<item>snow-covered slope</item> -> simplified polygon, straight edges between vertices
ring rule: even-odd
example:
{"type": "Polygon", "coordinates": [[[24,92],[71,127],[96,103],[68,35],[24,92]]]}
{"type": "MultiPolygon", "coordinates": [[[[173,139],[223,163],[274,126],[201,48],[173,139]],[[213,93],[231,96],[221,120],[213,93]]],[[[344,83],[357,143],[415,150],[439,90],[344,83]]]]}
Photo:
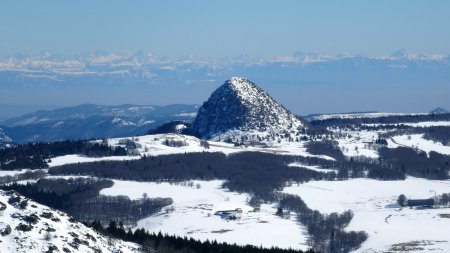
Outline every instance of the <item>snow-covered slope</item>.
{"type": "Polygon", "coordinates": [[[134,142],[137,147],[135,150],[138,155],[122,156],[96,157],[88,157],[75,154],[60,156],[52,158],[48,166],[52,167],[67,164],[101,161],[116,160],[129,160],[140,159],[142,155],[152,156],[201,152],[218,152],[228,154],[243,152],[263,152],[281,155],[298,155],[308,157],[317,157],[322,159],[333,160],[335,159],[325,155],[314,155],[307,152],[304,142],[291,142],[284,140],[280,142],[268,142],[269,146],[248,145],[236,146],[233,144],[215,141],[207,141],[207,148],[199,138],[192,136],[168,133],[170,134],[160,134],[140,136],[138,137],[108,139],[108,144],[112,146],[120,146],[124,147],[123,143],[129,141],[134,142]]]}
{"type": "Polygon", "coordinates": [[[267,93],[250,81],[244,78],[238,77],[233,77],[213,92],[209,99],[201,106],[193,123],[192,128],[194,133],[204,139],[214,139],[214,140],[231,138],[234,141],[242,141],[241,138],[249,138],[244,141],[262,141],[268,137],[274,137],[280,135],[284,137],[294,137],[304,125],[300,120],[272,98],[267,93]]]}
{"type": "Polygon", "coordinates": [[[0,252],[24,252],[28,253],[37,252],[108,252],[138,252],[138,245],[117,240],[109,239],[99,234],[93,230],[74,220],[66,214],[36,203],[21,196],[13,192],[0,191],[0,252]]]}
{"type": "Polygon", "coordinates": [[[417,133],[413,130],[400,132],[397,130],[406,127],[416,127],[420,128],[441,127],[446,127],[450,126],[450,121],[420,121],[422,122],[389,124],[382,123],[362,124],[363,130],[361,127],[355,126],[355,128],[339,127],[340,126],[326,128],[335,135],[333,140],[337,142],[340,149],[346,157],[356,157],[379,158],[378,149],[385,146],[376,145],[376,139],[381,138],[386,139],[388,148],[406,147],[430,153],[432,151],[446,155],[450,155],[450,147],[448,143],[443,143],[439,141],[427,139],[423,133],[417,133]],[[399,128],[384,129],[383,126],[396,126],[399,128]]]}
{"type": "Polygon", "coordinates": [[[446,155],[450,155],[450,146],[442,144],[442,143],[425,139],[423,134],[412,134],[410,135],[400,135],[394,136],[387,140],[388,142],[388,147],[391,148],[403,147],[407,147],[426,152],[428,155],[432,151],[446,155]]]}

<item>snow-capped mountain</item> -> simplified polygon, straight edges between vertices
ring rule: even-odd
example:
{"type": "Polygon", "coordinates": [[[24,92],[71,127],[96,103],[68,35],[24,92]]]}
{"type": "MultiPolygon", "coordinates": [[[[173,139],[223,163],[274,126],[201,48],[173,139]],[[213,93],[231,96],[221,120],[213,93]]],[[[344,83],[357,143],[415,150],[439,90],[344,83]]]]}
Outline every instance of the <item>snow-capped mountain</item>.
{"type": "Polygon", "coordinates": [[[42,252],[139,252],[139,246],[135,244],[116,240],[109,239],[93,230],[76,221],[65,213],[52,209],[25,198],[14,192],[10,192],[0,191],[0,212],[1,216],[0,223],[0,252],[28,252],[26,253],[42,252]]]}
{"type": "Polygon", "coordinates": [[[242,137],[247,138],[252,141],[260,141],[269,137],[279,136],[288,137],[299,132],[305,126],[302,122],[285,108],[279,104],[263,90],[247,79],[240,77],[233,77],[215,90],[207,101],[201,106],[193,123],[192,128],[193,133],[202,138],[209,139],[221,139],[230,138],[234,141],[240,141],[242,137]]]}
{"type": "MultiPolygon", "coordinates": [[[[249,57],[233,57],[225,59],[214,59],[195,57],[166,57],[143,52],[125,54],[100,52],[75,55],[55,55],[48,52],[34,55],[22,54],[0,58],[0,103],[13,105],[20,101],[37,104],[45,104],[50,93],[56,97],[52,103],[65,105],[66,101],[59,98],[65,96],[63,87],[72,87],[71,103],[90,101],[92,103],[106,103],[117,100],[116,94],[110,92],[112,87],[124,97],[133,97],[137,103],[145,104],[149,101],[160,104],[169,104],[176,100],[185,103],[196,103],[203,100],[216,88],[215,84],[237,73],[244,76],[261,80],[269,87],[274,84],[288,87],[291,91],[286,102],[294,101],[296,95],[304,94],[303,85],[322,84],[324,89],[335,87],[343,87],[337,91],[336,96],[351,103],[352,96],[365,96],[364,88],[354,94],[349,94],[343,91],[348,87],[379,87],[374,92],[374,97],[379,97],[380,102],[385,95],[381,91],[395,87],[391,96],[400,97],[405,87],[416,87],[423,85],[434,91],[445,90],[450,79],[450,56],[444,55],[424,54],[401,51],[391,55],[369,56],[338,54],[326,54],[302,52],[274,57],[253,58],[249,57]],[[94,98],[86,100],[86,90],[103,95],[98,100],[94,98]],[[32,100],[25,95],[33,93],[32,100]],[[159,92],[150,92],[154,88],[159,92]]],[[[290,102],[289,106],[293,111],[305,114],[325,109],[315,109],[318,105],[316,97],[301,96],[302,101],[312,106],[307,108],[302,104],[290,102]]],[[[445,100],[436,101],[434,93],[424,94],[420,92],[409,101],[432,101],[448,107],[445,100]]],[[[374,105],[364,108],[355,102],[344,108],[337,106],[334,110],[347,111],[349,107],[358,110],[369,110],[380,107],[374,105]]],[[[10,113],[6,111],[5,116],[11,117],[10,113]]],[[[395,109],[405,111],[406,107],[395,109]]],[[[385,107],[376,110],[386,110],[389,108],[385,107]]],[[[417,107],[411,110],[423,110],[417,107]]]]}

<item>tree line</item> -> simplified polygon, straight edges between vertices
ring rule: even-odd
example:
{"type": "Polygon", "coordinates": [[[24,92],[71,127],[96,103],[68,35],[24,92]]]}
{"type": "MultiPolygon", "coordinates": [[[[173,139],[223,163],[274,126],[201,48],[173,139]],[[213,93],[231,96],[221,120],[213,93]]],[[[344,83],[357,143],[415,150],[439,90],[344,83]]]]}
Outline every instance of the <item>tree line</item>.
{"type": "MultiPolygon", "coordinates": [[[[273,192],[283,188],[287,182],[294,183],[300,183],[312,180],[325,180],[346,179],[349,175],[348,171],[361,171],[361,177],[366,169],[373,170],[381,165],[362,163],[355,161],[332,161],[311,157],[281,156],[267,153],[253,152],[239,153],[227,156],[221,153],[205,153],[176,154],[153,157],[144,157],[139,160],[121,161],[106,161],[77,164],[70,164],[52,168],[48,172],[53,175],[68,175],[72,174],[87,175],[137,181],[161,181],[180,182],[195,179],[206,180],[219,179],[225,180],[224,187],[232,191],[250,193],[253,197],[249,202],[254,206],[264,203],[281,201],[279,197],[273,192]],[[303,168],[288,167],[288,164],[295,161],[306,164],[317,164],[322,163],[323,168],[334,168],[340,171],[346,170],[348,174],[340,173],[323,173],[303,168]]],[[[283,198],[281,206],[299,213],[304,213],[306,218],[298,220],[308,228],[308,232],[315,239],[311,239],[311,246],[320,251],[329,246],[323,246],[323,236],[335,238],[326,243],[334,247],[353,248],[363,242],[364,236],[357,232],[343,232],[344,225],[350,222],[352,215],[346,213],[336,216],[325,216],[306,207],[300,209],[296,205],[301,202],[296,199],[288,202],[289,198],[283,198]],[[330,226],[336,228],[330,230],[330,226]],[[319,225],[314,225],[315,221],[319,225]]]]}
{"type": "Polygon", "coordinates": [[[41,169],[49,167],[47,163],[54,157],[70,154],[78,154],[92,157],[115,156],[122,156],[127,155],[126,150],[120,146],[116,147],[111,147],[106,143],[94,142],[79,140],[75,141],[67,140],[66,141],[62,141],[47,143],[35,143],[21,144],[8,148],[0,149],[0,170],[34,169],[41,169]]]}
{"type": "Polygon", "coordinates": [[[150,233],[143,228],[137,229],[134,232],[130,229],[126,230],[122,224],[112,220],[106,228],[98,221],[94,221],[90,223],[84,223],[88,226],[105,235],[127,241],[134,242],[140,244],[144,252],[155,252],[188,253],[213,253],[217,252],[224,253],[303,253],[314,253],[313,249],[305,251],[290,249],[281,249],[276,247],[268,248],[264,248],[250,245],[242,246],[234,244],[222,243],[207,240],[203,242],[195,239],[170,235],[160,233],[150,233]]]}
{"type": "Polygon", "coordinates": [[[279,204],[281,208],[296,212],[298,221],[306,227],[310,236],[309,239],[309,243],[313,248],[319,252],[328,252],[332,253],[337,252],[349,252],[358,249],[360,246],[368,237],[366,233],[362,231],[357,232],[353,231],[348,232],[344,230],[353,218],[353,214],[351,211],[347,211],[341,214],[333,213],[326,215],[320,213],[319,211],[308,208],[301,198],[297,196],[286,194],[282,194],[280,198],[279,204]]]}
{"type": "Polygon", "coordinates": [[[257,195],[266,196],[276,189],[282,189],[286,181],[291,180],[297,182],[303,182],[311,180],[331,179],[336,176],[332,173],[327,174],[300,168],[293,169],[286,164],[295,160],[291,157],[257,152],[240,153],[227,156],[222,153],[213,153],[205,152],[198,153],[177,154],[145,157],[138,160],[122,161],[107,161],[77,164],[69,164],[52,168],[48,172],[52,175],[86,175],[136,181],[165,181],[180,182],[194,179],[205,180],[222,179],[226,181],[224,186],[232,191],[251,193],[257,195]]]}
{"type": "Polygon", "coordinates": [[[378,160],[363,161],[353,160],[342,160],[332,161],[314,157],[284,156],[259,152],[246,152],[227,155],[220,153],[201,152],[203,153],[196,153],[177,154],[143,157],[137,160],[121,161],[106,161],[77,164],[68,164],[48,169],[50,175],[86,175],[136,181],[169,181],[178,182],[196,179],[203,180],[221,179],[226,180],[225,187],[233,191],[250,193],[255,195],[270,196],[271,191],[282,189],[287,182],[301,183],[311,180],[344,180],[350,178],[368,177],[376,179],[389,180],[405,180],[405,173],[391,168],[387,165],[380,164],[378,160]],[[293,162],[309,165],[316,165],[326,169],[333,169],[337,172],[323,173],[299,167],[294,168],[287,165],[293,162]]]}
{"type": "Polygon", "coordinates": [[[68,213],[78,220],[87,221],[99,220],[105,224],[112,220],[120,221],[130,226],[136,225],[137,220],[147,217],[160,211],[164,207],[172,204],[173,200],[169,198],[144,198],[136,200],[131,200],[126,196],[108,196],[98,195],[101,189],[113,186],[113,181],[104,179],[81,178],[71,179],[44,179],[39,180],[35,183],[19,184],[15,183],[1,186],[2,190],[14,190],[28,198],[30,198],[39,203],[68,213]]]}
{"type": "Polygon", "coordinates": [[[432,151],[428,154],[425,152],[404,147],[399,147],[394,149],[386,148],[382,148],[378,151],[380,156],[379,162],[385,167],[386,167],[393,171],[406,174],[417,177],[432,179],[449,179],[450,163],[450,156],[442,154],[432,151]]]}

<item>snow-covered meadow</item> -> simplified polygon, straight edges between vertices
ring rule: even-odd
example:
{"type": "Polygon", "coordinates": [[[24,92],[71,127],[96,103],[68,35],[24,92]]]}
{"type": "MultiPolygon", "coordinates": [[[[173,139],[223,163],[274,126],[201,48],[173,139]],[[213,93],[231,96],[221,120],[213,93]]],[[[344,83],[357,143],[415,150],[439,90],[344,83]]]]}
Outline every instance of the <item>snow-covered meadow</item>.
{"type": "Polygon", "coordinates": [[[311,157],[316,157],[331,160],[335,159],[325,155],[315,155],[308,153],[306,148],[303,142],[289,142],[284,140],[279,143],[277,142],[271,144],[270,147],[246,146],[236,146],[230,143],[214,141],[208,141],[208,149],[201,145],[201,140],[193,136],[182,135],[178,134],[157,134],[155,135],[148,135],[136,137],[118,138],[108,139],[108,144],[112,146],[125,146],[120,143],[127,139],[134,142],[139,145],[136,149],[139,155],[118,156],[100,157],[88,157],[74,154],[55,157],[49,162],[49,166],[52,167],[68,164],[92,162],[99,161],[110,161],[112,160],[119,161],[139,159],[143,156],[152,156],[189,153],[202,152],[219,152],[227,155],[240,152],[262,152],[283,155],[295,155],[311,157]],[[183,144],[180,146],[172,146],[165,144],[167,140],[183,144]]]}
{"type": "MultiPolygon", "coordinates": [[[[328,129],[338,136],[335,140],[338,142],[339,147],[345,156],[350,157],[356,157],[360,156],[375,159],[379,157],[376,147],[377,146],[372,144],[381,136],[384,134],[388,134],[394,130],[352,130],[337,128],[330,128],[328,129]]],[[[385,137],[388,143],[387,148],[407,147],[423,151],[427,153],[434,151],[441,154],[450,155],[450,146],[443,144],[443,143],[426,139],[423,134],[403,134],[399,135],[394,135],[388,138],[385,137]]],[[[450,121],[437,121],[435,122],[401,123],[401,124],[413,127],[449,126],[450,126],[450,121]]],[[[370,126],[378,126],[384,124],[364,124],[370,126]]]]}
{"type": "Polygon", "coordinates": [[[303,227],[297,223],[294,214],[287,219],[276,216],[276,205],[262,204],[259,211],[253,211],[253,207],[247,205],[251,195],[231,192],[221,187],[223,181],[219,180],[207,181],[192,181],[191,187],[187,183],[181,184],[157,183],[114,180],[114,185],[110,188],[103,189],[99,194],[108,195],[125,195],[133,199],[142,198],[145,193],[149,197],[169,197],[173,199],[174,205],[165,208],[162,212],[139,221],[137,227],[141,227],[153,232],[160,232],[191,237],[197,239],[233,243],[244,245],[248,244],[266,247],[274,246],[284,248],[307,249],[307,234],[303,227]],[[241,218],[237,220],[226,220],[214,214],[217,210],[233,210],[240,207],[243,211],[241,218]]]}
{"type": "Polygon", "coordinates": [[[353,157],[362,156],[372,158],[378,158],[378,152],[368,143],[372,143],[379,138],[380,131],[353,131],[349,130],[333,129],[335,131],[340,133],[342,137],[335,139],[338,143],[339,147],[344,155],[348,157],[353,157]]]}
{"type": "Polygon", "coordinates": [[[437,142],[423,138],[423,134],[413,134],[411,135],[402,135],[394,136],[388,140],[388,148],[395,148],[400,146],[407,147],[420,150],[428,153],[432,151],[446,155],[450,155],[450,146],[443,145],[441,142],[437,142]]]}
{"type": "MultiPolygon", "coordinates": [[[[201,145],[201,141],[198,137],[176,134],[157,134],[155,135],[140,136],[135,138],[130,138],[140,146],[137,150],[142,155],[153,156],[169,154],[189,153],[196,152],[220,152],[226,154],[248,151],[254,151],[271,153],[283,155],[293,155],[312,156],[327,159],[333,159],[323,155],[313,155],[307,152],[303,142],[290,142],[285,140],[269,142],[268,147],[252,146],[236,146],[231,143],[216,141],[208,141],[208,149],[201,145]],[[166,141],[171,141],[181,143],[183,144],[180,146],[170,146],[166,144],[166,141]]],[[[128,138],[114,138],[116,139],[109,139],[108,144],[115,146],[120,145],[121,140],[128,138]]]]}
{"type": "Polygon", "coordinates": [[[88,157],[80,155],[74,154],[70,155],[67,155],[55,157],[50,160],[52,161],[48,163],[49,167],[62,166],[60,165],[79,163],[83,163],[101,161],[120,161],[138,159],[142,158],[139,156],[119,156],[97,157],[88,157]]]}
{"type": "Polygon", "coordinates": [[[331,172],[337,172],[337,170],[333,169],[323,168],[319,166],[311,165],[309,165],[297,162],[295,162],[288,164],[289,167],[293,167],[293,168],[297,167],[304,168],[315,171],[324,173],[331,172]]]}
{"type": "Polygon", "coordinates": [[[365,113],[345,113],[329,114],[325,114],[317,115],[312,117],[312,120],[318,120],[337,119],[346,119],[367,118],[376,118],[392,116],[407,116],[426,115],[426,113],[402,113],[382,112],[369,112],[365,113]]]}
{"type": "Polygon", "coordinates": [[[324,213],[339,212],[351,209],[354,213],[354,218],[346,229],[348,231],[365,231],[370,235],[368,239],[357,252],[392,252],[405,247],[402,252],[412,250],[416,244],[416,250],[423,252],[433,251],[438,252],[450,252],[450,218],[450,208],[428,209],[414,209],[406,208],[400,209],[396,202],[399,195],[404,194],[409,198],[430,198],[445,193],[450,193],[450,180],[442,181],[429,180],[410,177],[403,181],[382,181],[367,179],[352,179],[344,181],[314,181],[284,188],[283,192],[300,196],[309,207],[324,213]]]}
{"type": "Polygon", "coordinates": [[[23,173],[30,171],[31,170],[0,170],[0,177],[8,176],[12,176],[23,173]]]}
{"type": "MultiPolygon", "coordinates": [[[[450,121],[421,121],[423,122],[409,123],[410,122],[400,123],[394,124],[392,125],[400,125],[415,127],[423,127],[442,126],[450,126],[450,121]]],[[[391,124],[381,123],[372,123],[368,124],[364,124],[362,125],[374,127],[380,126],[391,125],[393,124],[391,124]]]]}

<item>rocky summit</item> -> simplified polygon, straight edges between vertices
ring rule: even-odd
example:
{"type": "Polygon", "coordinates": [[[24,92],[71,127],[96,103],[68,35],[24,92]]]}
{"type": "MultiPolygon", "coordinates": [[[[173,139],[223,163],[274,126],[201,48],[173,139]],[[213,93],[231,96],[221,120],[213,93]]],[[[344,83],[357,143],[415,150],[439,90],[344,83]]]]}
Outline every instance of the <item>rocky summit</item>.
{"type": "Polygon", "coordinates": [[[209,99],[200,107],[192,126],[192,130],[194,134],[204,139],[243,141],[256,141],[273,140],[281,138],[294,139],[305,126],[302,121],[277,102],[268,94],[255,84],[247,79],[240,77],[233,77],[227,81],[213,92],[209,99]]]}

